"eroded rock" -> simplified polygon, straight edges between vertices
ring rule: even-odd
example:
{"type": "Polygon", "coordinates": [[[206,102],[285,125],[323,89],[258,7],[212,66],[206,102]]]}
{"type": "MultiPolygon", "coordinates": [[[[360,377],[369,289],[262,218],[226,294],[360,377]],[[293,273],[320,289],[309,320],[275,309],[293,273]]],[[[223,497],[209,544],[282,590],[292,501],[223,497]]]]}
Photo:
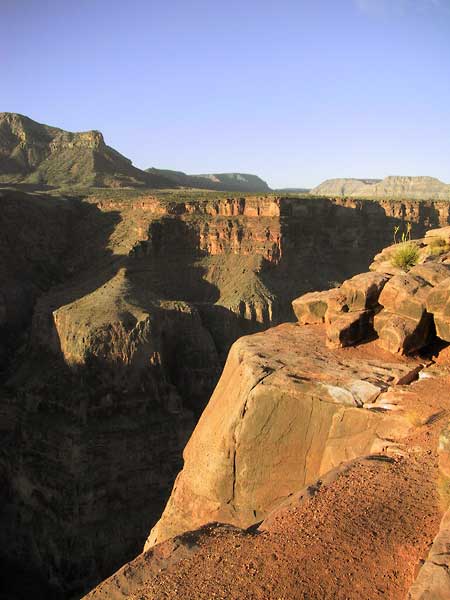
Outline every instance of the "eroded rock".
{"type": "Polygon", "coordinates": [[[341,287],[341,291],[345,296],[350,310],[357,311],[377,308],[379,297],[385,285],[390,278],[385,274],[373,272],[366,272],[358,275],[344,282],[341,287]]]}
{"type": "Polygon", "coordinates": [[[327,334],[327,345],[331,348],[337,348],[355,345],[373,334],[373,312],[369,310],[358,310],[356,311],[347,312],[334,316],[327,324],[326,332],[327,334]]]}
{"type": "Polygon", "coordinates": [[[308,293],[294,300],[292,304],[294,312],[299,322],[305,325],[324,322],[326,313],[328,306],[329,291],[324,291],[320,292],[314,292],[308,293]]]}
{"type": "Polygon", "coordinates": [[[434,541],[428,556],[408,594],[408,600],[448,600],[450,597],[450,579],[449,575],[450,567],[450,511],[447,511],[441,523],[439,532],[434,541]]]}
{"type": "Polygon", "coordinates": [[[145,548],[186,530],[190,530],[210,521],[222,521],[245,527],[259,520],[291,493],[299,489],[341,462],[370,452],[386,414],[357,407],[376,399],[377,395],[415,368],[417,363],[383,362],[367,355],[348,356],[345,350],[326,350],[323,328],[286,324],[256,335],[242,338],[233,345],[220,381],[184,452],[184,468],[178,477],[162,518],[151,532],[145,548]]]}
{"type": "Polygon", "coordinates": [[[428,296],[427,301],[427,310],[433,314],[437,336],[446,341],[450,341],[450,279],[445,279],[437,285],[428,296]]]}

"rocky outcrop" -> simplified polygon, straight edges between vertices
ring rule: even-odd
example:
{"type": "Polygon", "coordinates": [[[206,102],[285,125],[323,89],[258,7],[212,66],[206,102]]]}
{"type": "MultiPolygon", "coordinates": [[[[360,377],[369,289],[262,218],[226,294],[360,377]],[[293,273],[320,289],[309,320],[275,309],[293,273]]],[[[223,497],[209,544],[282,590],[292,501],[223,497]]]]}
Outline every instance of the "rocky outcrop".
{"type": "Polygon", "coordinates": [[[181,186],[190,188],[244,192],[247,193],[266,193],[271,191],[266,182],[256,175],[237,173],[206,174],[200,175],[188,175],[184,172],[165,169],[150,168],[145,171],[151,174],[161,176],[172,181],[174,186],[181,186]]]}
{"type": "MultiPolygon", "coordinates": [[[[373,264],[373,271],[354,277],[328,292],[307,294],[293,302],[300,324],[285,324],[234,342],[218,385],[184,451],[184,463],[162,517],[150,533],[143,554],[93,591],[87,598],[125,597],[130,593],[149,598],[160,589],[170,597],[188,597],[193,569],[199,598],[238,594],[232,574],[239,568],[228,563],[228,557],[238,555],[257,528],[257,542],[248,542],[252,550],[252,575],[259,577],[254,588],[244,576],[245,589],[268,598],[316,596],[326,589],[330,597],[404,597],[414,577],[414,570],[434,535],[440,516],[435,487],[436,469],[433,447],[448,405],[448,369],[436,366],[424,369],[426,361],[399,356],[408,351],[405,339],[395,353],[385,351],[383,339],[365,341],[375,332],[371,325],[384,313],[391,322],[397,316],[420,321],[427,312],[428,296],[448,279],[447,253],[436,253],[426,238],[416,242],[420,247],[419,264],[402,274],[379,271],[387,256],[373,264]],[[340,579],[354,559],[367,535],[371,539],[364,560],[369,572],[386,572],[375,589],[365,589],[362,572],[345,583],[340,579]],[[284,575],[289,589],[271,587],[272,568],[263,558],[274,549],[276,531],[276,543],[285,548],[295,536],[284,575]],[[403,502],[416,498],[407,511],[416,517],[406,522],[403,502]],[[397,556],[389,568],[380,558],[382,553],[397,556]],[[313,561],[292,551],[305,548],[314,555],[313,561]],[[333,580],[322,586],[332,562],[333,580]],[[386,465],[387,474],[381,466],[365,469],[372,462],[386,465]],[[348,510],[348,517],[342,522],[342,511],[348,510]],[[361,339],[366,343],[348,349],[361,339]],[[339,503],[339,519],[333,513],[339,503]],[[292,573],[303,573],[298,581],[292,573]],[[300,509],[308,502],[309,512],[300,509]],[[293,517],[296,526],[287,525],[293,517]],[[318,532],[324,526],[327,536],[318,532]],[[383,539],[375,553],[373,547],[383,539]],[[233,525],[219,526],[216,521],[233,525]]],[[[445,523],[415,584],[418,589],[445,594],[447,528],[445,523]]],[[[448,430],[440,437],[441,471],[448,474],[448,430]]],[[[437,340],[430,326],[430,337],[423,336],[422,344],[437,340]]]]}
{"type": "Polygon", "coordinates": [[[450,256],[446,238],[449,229],[443,227],[440,238],[444,243],[437,246],[434,241],[437,237],[434,233],[420,240],[392,246],[378,254],[371,266],[372,272],[358,275],[344,282],[339,288],[306,294],[293,301],[293,309],[301,324],[326,322],[327,344],[331,347],[351,346],[359,342],[376,336],[381,347],[393,353],[411,354],[427,346],[432,340],[435,333],[446,342],[449,338],[446,322],[446,305],[450,280],[450,256]],[[408,245],[416,247],[415,265],[397,266],[395,256],[408,245]]]}
{"type": "Polygon", "coordinates": [[[383,198],[433,200],[450,199],[450,186],[433,177],[422,177],[390,176],[382,180],[358,179],[333,179],[325,181],[310,192],[312,195],[323,196],[338,196],[364,198],[383,198]]]}
{"type": "Polygon", "coordinates": [[[427,298],[427,311],[433,315],[437,336],[446,341],[450,341],[450,309],[449,305],[450,295],[450,279],[445,279],[436,285],[434,289],[430,293],[427,298]]]}
{"type": "Polygon", "coordinates": [[[0,181],[11,183],[25,183],[56,186],[79,185],[84,186],[171,188],[185,187],[214,190],[237,191],[248,193],[263,193],[271,191],[266,182],[254,175],[238,173],[227,173],[189,176],[181,172],[157,169],[141,170],[133,166],[131,161],[112,148],[106,145],[102,134],[98,131],[92,131],[73,133],[54,127],[38,123],[23,115],[5,112],[0,114],[0,181]]]}
{"type": "Polygon", "coordinates": [[[13,113],[0,113],[0,181],[12,183],[24,182],[34,184],[99,186],[122,187],[127,186],[170,187],[173,183],[161,176],[148,174],[132,166],[131,161],[106,144],[101,133],[97,131],[74,133],[65,131],[61,129],[38,123],[25,116],[13,113]]]}
{"type": "MultiPolygon", "coordinates": [[[[367,268],[373,255],[392,239],[393,226],[408,217],[421,236],[429,226],[448,222],[448,205],[444,203],[369,203],[347,200],[265,198],[261,196],[172,202],[152,196],[128,197],[107,192],[83,201],[45,196],[48,213],[37,214],[43,200],[22,195],[16,204],[14,220],[6,223],[5,271],[13,282],[22,276],[39,283],[23,308],[1,289],[0,317],[9,324],[15,308],[25,324],[11,330],[13,342],[18,331],[25,335],[13,356],[15,369],[8,371],[1,405],[5,444],[0,466],[6,496],[0,542],[17,564],[33,566],[67,595],[99,580],[138,552],[162,510],[181,464],[181,451],[215,385],[230,345],[239,337],[294,318],[290,300],[312,289],[324,289],[367,268]],[[21,223],[21,210],[28,207],[37,225],[21,223]],[[58,265],[57,278],[48,278],[50,264],[58,265]],[[64,205],[65,221],[54,217],[64,205]],[[23,237],[7,235],[15,228],[23,232],[23,237]]],[[[318,403],[330,411],[321,423],[332,437],[320,436],[330,457],[339,455],[332,443],[338,424],[328,414],[344,414],[356,431],[366,427],[365,409],[342,405],[355,391],[333,391],[333,382],[326,393],[337,393],[340,400],[318,403]]],[[[361,297],[349,282],[349,299],[342,303],[339,289],[331,307],[338,318],[355,317],[360,310],[371,312],[371,286],[361,297]]],[[[368,438],[349,439],[344,431],[350,455],[369,445],[368,438]]],[[[300,483],[315,470],[301,465],[294,481],[300,483]]],[[[375,411],[367,416],[372,433],[382,413],[375,411]]],[[[254,509],[251,499],[244,501],[248,513],[254,509]]],[[[308,400],[302,401],[302,415],[308,408],[308,400]]],[[[260,498],[257,510],[262,512],[265,500],[260,498]]]]}
{"type": "Polygon", "coordinates": [[[369,453],[380,446],[381,440],[407,434],[409,427],[407,422],[369,409],[378,397],[392,385],[408,380],[417,367],[417,363],[389,362],[363,357],[346,357],[345,351],[325,350],[322,332],[310,326],[283,325],[263,333],[240,339],[231,349],[222,377],[184,452],[184,467],[177,480],[163,515],[148,539],[146,548],[187,530],[191,530],[211,521],[219,521],[246,527],[264,518],[268,512],[294,492],[345,460],[369,453]]]}

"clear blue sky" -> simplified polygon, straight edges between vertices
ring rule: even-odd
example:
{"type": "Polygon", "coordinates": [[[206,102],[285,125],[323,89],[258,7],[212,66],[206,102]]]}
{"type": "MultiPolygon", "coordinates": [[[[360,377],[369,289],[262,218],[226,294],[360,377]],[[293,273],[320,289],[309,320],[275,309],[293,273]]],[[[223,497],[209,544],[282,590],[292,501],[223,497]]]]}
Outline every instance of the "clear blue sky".
{"type": "Polygon", "coordinates": [[[38,121],[73,130],[101,129],[107,142],[143,168],[153,166],[195,172],[241,171],[257,173],[275,187],[312,186],[327,178],[340,176],[383,177],[390,174],[433,175],[450,183],[450,0],[52,0],[0,0],[2,20],[0,43],[0,110],[23,113],[38,121]]]}

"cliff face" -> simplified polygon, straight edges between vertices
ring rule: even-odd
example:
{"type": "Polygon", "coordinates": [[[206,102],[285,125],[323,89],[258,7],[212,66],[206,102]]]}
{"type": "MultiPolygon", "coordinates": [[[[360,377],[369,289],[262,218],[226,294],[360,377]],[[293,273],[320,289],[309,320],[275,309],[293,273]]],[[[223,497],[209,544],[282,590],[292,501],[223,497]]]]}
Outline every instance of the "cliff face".
{"type": "Polygon", "coordinates": [[[256,175],[239,173],[203,174],[205,175],[189,175],[183,172],[164,169],[151,168],[146,170],[147,173],[164,177],[172,181],[174,186],[181,186],[185,187],[216,190],[235,191],[246,193],[266,193],[271,191],[266,182],[256,175]]]}
{"type": "MultiPolygon", "coordinates": [[[[11,281],[17,280],[25,267],[30,279],[42,277],[41,266],[51,255],[62,269],[57,279],[46,282],[20,311],[12,295],[5,296],[1,314],[11,336],[26,335],[6,374],[1,407],[6,441],[0,467],[3,482],[1,542],[16,563],[39,571],[46,581],[62,588],[65,594],[98,581],[140,550],[148,533],[160,515],[181,464],[181,452],[217,380],[229,347],[237,338],[292,318],[291,299],[314,288],[328,288],[330,284],[367,268],[372,256],[391,241],[394,225],[410,220],[419,236],[429,227],[449,222],[447,203],[376,203],[348,200],[263,198],[256,197],[200,202],[163,202],[151,196],[129,201],[88,198],[89,202],[61,201],[68,208],[54,214],[50,201],[50,214],[65,215],[64,228],[58,219],[46,221],[45,237],[34,236],[32,221],[24,228],[23,249],[6,235],[5,265],[11,281]]],[[[34,197],[22,195],[15,203],[14,218],[5,224],[5,229],[27,222],[27,206],[37,206],[34,197]]],[[[333,438],[335,416],[345,409],[331,402],[324,417],[324,439],[333,438]]],[[[261,511],[262,502],[244,501],[248,511],[261,511]]],[[[299,474],[298,482],[309,480],[316,467],[299,474]]],[[[12,202],[8,191],[1,202],[12,202]]],[[[372,442],[366,438],[360,442],[364,448],[372,442]]]]}
{"type": "Polygon", "coordinates": [[[346,356],[345,352],[325,351],[322,333],[312,328],[299,328],[294,325],[282,325],[258,335],[242,338],[232,347],[220,381],[184,452],[184,467],[177,479],[171,497],[162,517],[148,539],[145,549],[176,535],[215,521],[246,527],[263,519],[273,509],[291,494],[312,483],[325,473],[345,461],[372,452],[389,443],[387,439],[408,434],[409,424],[391,417],[387,423],[384,414],[360,408],[367,407],[393,384],[408,380],[418,363],[402,363],[385,356],[346,356]]]}
{"type": "Polygon", "coordinates": [[[150,534],[143,552],[85,597],[89,598],[191,598],[232,597],[244,600],[290,598],[448,598],[448,577],[450,428],[448,424],[450,367],[449,355],[450,231],[448,227],[428,231],[424,238],[390,246],[377,255],[368,272],[353,277],[334,290],[308,293],[293,301],[299,324],[284,324],[236,341],[230,350],[222,376],[183,453],[184,463],[162,516],[150,534]],[[396,262],[395,257],[413,245],[416,249],[414,264],[396,262]]]}
{"type": "Polygon", "coordinates": [[[12,183],[22,183],[59,186],[70,186],[175,188],[179,186],[214,190],[237,191],[245,193],[263,193],[270,192],[270,188],[265,181],[255,175],[239,173],[231,173],[196,175],[187,175],[181,172],[151,168],[144,171],[133,166],[131,161],[106,144],[102,134],[95,130],[75,133],[39,123],[23,115],[5,112],[0,114],[0,181],[12,183]]]}
{"type": "Polygon", "coordinates": [[[450,199],[450,186],[435,178],[431,177],[427,177],[389,176],[382,180],[358,179],[350,179],[348,178],[327,180],[309,192],[313,195],[322,196],[337,196],[363,198],[391,198],[395,199],[444,200],[450,199]]]}
{"type": "Polygon", "coordinates": [[[0,113],[0,181],[56,185],[108,186],[112,187],[135,186],[170,187],[171,183],[163,177],[146,173],[132,166],[131,161],[106,144],[101,133],[97,131],[74,133],[65,131],[61,129],[38,123],[22,115],[11,113],[0,113]]]}

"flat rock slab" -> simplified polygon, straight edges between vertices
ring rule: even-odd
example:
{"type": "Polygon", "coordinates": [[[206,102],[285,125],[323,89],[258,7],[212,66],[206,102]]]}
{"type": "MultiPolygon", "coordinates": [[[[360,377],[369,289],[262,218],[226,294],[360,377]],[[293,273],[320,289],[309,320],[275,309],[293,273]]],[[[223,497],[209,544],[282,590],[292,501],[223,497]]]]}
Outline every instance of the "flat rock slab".
{"type": "Polygon", "coordinates": [[[375,401],[379,394],[400,381],[406,381],[417,368],[417,361],[390,356],[371,343],[352,348],[334,350],[326,348],[324,327],[285,324],[259,334],[242,338],[232,346],[222,377],[184,452],[184,468],[178,477],[162,518],[151,532],[146,548],[187,530],[191,530],[214,520],[245,527],[263,519],[271,510],[292,493],[313,481],[323,473],[345,461],[370,453],[374,444],[386,430],[385,421],[390,415],[360,408],[365,404],[375,401]]]}

